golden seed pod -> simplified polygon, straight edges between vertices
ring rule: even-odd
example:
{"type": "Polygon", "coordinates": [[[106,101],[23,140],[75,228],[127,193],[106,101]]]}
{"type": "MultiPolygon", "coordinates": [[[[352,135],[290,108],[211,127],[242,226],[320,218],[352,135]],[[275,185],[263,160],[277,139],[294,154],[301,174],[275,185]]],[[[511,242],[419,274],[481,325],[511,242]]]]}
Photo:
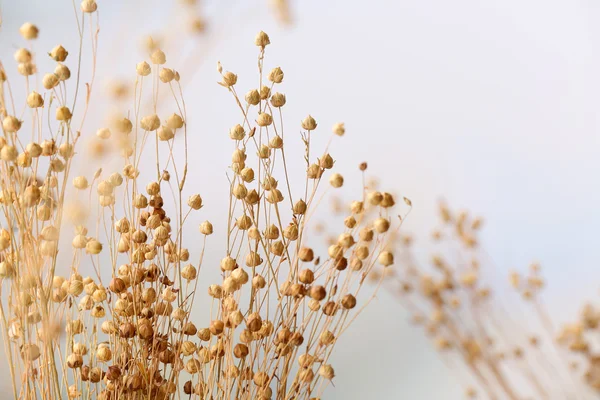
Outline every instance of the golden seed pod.
{"type": "Polygon", "coordinates": [[[313,283],[315,278],[314,276],[314,272],[309,269],[305,269],[300,271],[299,276],[299,281],[305,284],[309,285],[313,283]]]}
{"type": "Polygon", "coordinates": [[[319,370],[319,374],[326,379],[331,380],[335,377],[335,373],[333,367],[329,364],[325,364],[321,366],[319,370]]]}
{"type": "Polygon", "coordinates": [[[284,74],[281,68],[280,67],[276,67],[269,72],[268,77],[269,81],[278,84],[282,82],[284,78],[284,74]]]}
{"type": "MultiPolygon", "coordinates": [[[[17,67],[18,73],[24,76],[29,76],[33,75],[37,72],[37,68],[36,65],[31,62],[27,63],[19,63],[17,67]]],[[[2,82],[6,80],[4,73],[4,71],[0,71],[0,82],[2,82]]]]}
{"type": "Polygon", "coordinates": [[[83,0],[81,3],[81,10],[85,13],[92,13],[96,11],[97,9],[97,4],[95,0],[83,0]]]}
{"type": "Polygon", "coordinates": [[[298,255],[298,256],[300,260],[305,262],[309,262],[313,261],[314,257],[314,251],[310,248],[304,247],[299,250],[298,255]]]}
{"type": "Polygon", "coordinates": [[[243,128],[239,123],[232,128],[230,130],[229,134],[231,139],[234,140],[243,140],[245,136],[245,132],[243,128]]]}
{"type": "Polygon", "coordinates": [[[233,195],[238,199],[243,199],[247,196],[248,192],[247,188],[242,184],[239,184],[235,186],[232,192],[233,195]]]}
{"type": "Polygon", "coordinates": [[[382,251],[379,256],[378,258],[378,262],[384,266],[388,266],[393,264],[394,262],[394,258],[392,253],[388,251],[382,251]]]}
{"type": "Polygon", "coordinates": [[[265,32],[261,31],[256,35],[255,40],[255,45],[260,47],[264,49],[266,46],[270,44],[270,40],[268,35],[265,32]]]}
{"type": "Polygon", "coordinates": [[[222,85],[226,87],[230,87],[234,86],[237,82],[237,75],[231,72],[227,71],[222,75],[222,80],[221,85],[222,85]]]}
{"type": "Polygon", "coordinates": [[[283,93],[275,92],[271,98],[271,102],[272,106],[278,108],[283,107],[286,103],[286,97],[283,93]]]}
{"type": "Polygon", "coordinates": [[[141,128],[145,130],[146,131],[153,131],[157,130],[160,126],[160,121],[159,117],[155,114],[151,115],[150,115],[143,117],[140,123],[141,128]]]}
{"type": "Polygon", "coordinates": [[[254,106],[259,104],[261,99],[258,90],[254,89],[253,89],[246,93],[245,98],[246,102],[251,105],[255,105],[254,106]]]}
{"type": "Polygon", "coordinates": [[[199,210],[202,206],[202,199],[200,195],[198,194],[194,194],[188,198],[188,202],[187,203],[189,207],[195,210],[199,210]]]}
{"type": "Polygon", "coordinates": [[[258,289],[263,289],[266,285],[266,281],[264,277],[260,275],[255,275],[255,276],[252,281],[252,284],[253,288],[258,289]]]}
{"type": "Polygon", "coordinates": [[[201,224],[199,229],[202,234],[207,235],[211,235],[213,232],[213,226],[209,221],[205,221],[202,223],[201,224]]]}
{"type": "Polygon", "coordinates": [[[153,64],[157,64],[161,65],[166,63],[166,57],[165,53],[161,50],[159,49],[155,49],[157,50],[154,50],[150,57],[150,59],[153,64]]]}
{"type": "Polygon", "coordinates": [[[162,68],[159,73],[159,79],[164,83],[168,83],[172,81],[175,77],[175,74],[173,70],[169,68],[162,68]]]}
{"type": "Polygon", "coordinates": [[[390,223],[388,219],[382,217],[377,219],[376,219],[373,224],[374,229],[379,233],[384,233],[388,231],[390,227],[390,223]]]}
{"type": "Polygon", "coordinates": [[[260,371],[261,372],[256,372],[253,377],[253,381],[257,386],[262,387],[266,387],[269,383],[269,376],[267,373],[260,371]]]}
{"type": "Polygon", "coordinates": [[[319,161],[319,166],[324,169],[330,169],[332,168],[334,164],[334,160],[332,158],[329,154],[325,154],[319,161]]]}
{"type": "MultiPolygon", "coordinates": [[[[14,146],[10,145],[4,145],[0,151],[0,159],[3,161],[14,161],[16,160],[18,156],[18,152],[16,148],[14,146]]],[[[33,206],[34,203],[29,204],[33,206]]],[[[38,198],[39,200],[39,195],[38,198]]],[[[36,200],[38,199],[33,199],[36,200]]]]}
{"type": "Polygon", "coordinates": [[[339,188],[343,186],[344,180],[343,176],[341,174],[337,173],[336,173],[332,175],[329,180],[330,184],[335,188],[339,188]]]}
{"type": "Polygon", "coordinates": [[[273,136],[269,142],[269,146],[272,148],[277,149],[281,149],[283,146],[283,140],[280,136],[276,135],[274,136],[273,136]]]}
{"type": "Polygon", "coordinates": [[[271,125],[273,121],[273,119],[271,115],[267,113],[264,112],[259,114],[257,119],[256,121],[259,126],[263,127],[271,125]]]}
{"type": "Polygon", "coordinates": [[[4,131],[10,133],[14,133],[18,131],[21,128],[22,122],[15,117],[11,115],[7,116],[3,119],[2,124],[4,131]]]}
{"type": "Polygon", "coordinates": [[[71,119],[72,118],[72,114],[69,108],[65,106],[61,106],[56,109],[56,119],[59,121],[67,121],[71,119]]]}
{"type": "Polygon", "coordinates": [[[136,65],[136,71],[138,75],[143,76],[147,76],[151,74],[151,67],[146,61],[142,61],[136,65]]]}
{"type": "Polygon", "coordinates": [[[333,333],[327,330],[326,330],[321,333],[319,337],[319,341],[322,345],[326,346],[330,345],[334,343],[336,339],[333,333]]]}
{"type": "Polygon", "coordinates": [[[317,125],[317,123],[315,119],[310,115],[309,115],[304,119],[303,119],[301,124],[302,128],[308,131],[311,131],[316,129],[317,125]]]}
{"type": "Polygon", "coordinates": [[[339,136],[343,136],[345,133],[345,127],[344,123],[335,123],[332,129],[333,133],[339,136]]]}
{"type": "Polygon", "coordinates": [[[238,268],[232,272],[230,277],[237,283],[240,285],[242,285],[247,283],[249,279],[248,273],[244,270],[240,268],[238,268]]]}
{"type": "Polygon", "coordinates": [[[71,72],[69,68],[66,65],[59,63],[55,68],[54,72],[58,77],[60,81],[64,81],[68,80],[71,76],[71,72]]]}
{"type": "Polygon", "coordinates": [[[14,54],[14,56],[15,60],[19,63],[27,63],[31,61],[32,57],[31,52],[28,50],[24,48],[19,48],[14,54]]]}
{"type": "Polygon", "coordinates": [[[170,128],[174,130],[182,128],[184,124],[182,117],[177,114],[173,113],[172,115],[167,118],[167,122],[166,125],[170,128]]]}
{"type": "Polygon", "coordinates": [[[51,58],[58,62],[63,62],[67,59],[68,54],[67,50],[61,45],[58,45],[52,49],[50,53],[48,53],[51,58]]]}
{"type": "Polygon", "coordinates": [[[307,208],[307,204],[301,199],[294,204],[293,209],[294,214],[301,215],[302,215],[306,212],[307,208]]]}
{"type": "Polygon", "coordinates": [[[39,29],[34,24],[27,22],[26,21],[19,29],[19,31],[23,38],[27,40],[32,40],[37,38],[39,33],[39,29]]]}
{"type": "Polygon", "coordinates": [[[102,244],[98,241],[95,239],[90,239],[86,244],[86,252],[93,255],[99,254],[102,250],[102,244]]]}
{"type": "Polygon", "coordinates": [[[96,357],[98,361],[103,362],[107,362],[111,360],[112,358],[112,352],[108,346],[102,345],[97,349],[96,353],[96,357]]]}
{"type": "Polygon", "coordinates": [[[56,74],[52,73],[47,73],[49,74],[45,74],[42,80],[42,83],[45,89],[49,90],[57,86],[60,81],[58,76],[56,74]]]}

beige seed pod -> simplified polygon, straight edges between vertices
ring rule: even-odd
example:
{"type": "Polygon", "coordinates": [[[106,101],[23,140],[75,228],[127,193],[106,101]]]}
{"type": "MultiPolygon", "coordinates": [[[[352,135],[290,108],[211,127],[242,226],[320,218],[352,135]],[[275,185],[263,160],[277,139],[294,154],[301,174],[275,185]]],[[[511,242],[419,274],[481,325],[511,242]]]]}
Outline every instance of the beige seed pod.
{"type": "Polygon", "coordinates": [[[138,75],[143,76],[147,76],[151,74],[151,67],[146,61],[142,61],[136,65],[136,71],[138,75]]]}
{"type": "Polygon", "coordinates": [[[267,373],[260,371],[255,373],[253,377],[253,381],[257,386],[262,387],[266,387],[269,383],[269,377],[267,373]]]}
{"type": "Polygon", "coordinates": [[[200,210],[198,209],[202,208],[202,198],[197,194],[190,196],[187,203],[189,207],[195,210],[200,210]]]}
{"type": "Polygon", "coordinates": [[[3,161],[14,161],[16,160],[18,156],[18,152],[16,148],[14,146],[10,145],[4,145],[0,151],[0,159],[3,161]]]}
{"type": "Polygon", "coordinates": [[[161,69],[159,73],[159,78],[163,83],[167,83],[171,82],[174,78],[175,74],[173,70],[169,68],[161,68],[161,69]]]}
{"type": "Polygon", "coordinates": [[[18,48],[14,54],[14,56],[15,60],[19,63],[27,63],[31,61],[32,60],[32,56],[30,51],[24,48],[18,48]]]}
{"type": "Polygon", "coordinates": [[[335,373],[333,367],[329,364],[325,364],[321,366],[319,370],[319,374],[326,379],[331,380],[335,377],[335,373]]]}
{"type": "Polygon", "coordinates": [[[34,24],[27,22],[26,21],[19,29],[19,31],[23,38],[27,40],[32,40],[37,38],[39,33],[39,29],[34,24]]]}
{"type": "Polygon", "coordinates": [[[175,113],[173,114],[167,118],[167,122],[166,125],[170,128],[174,130],[182,128],[184,124],[182,117],[175,113]]]}
{"type": "Polygon", "coordinates": [[[222,76],[222,82],[220,82],[221,85],[226,87],[230,87],[234,86],[237,82],[237,75],[231,72],[227,71],[222,76]]]}
{"type": "Polygon", "coordinates": [[[99,254],[102,250],[102,244],[98,241],[96,239],[92,239],[87,242],[86,247],[86,252],[93,255],[99,254]]]}
{"type": "Polygon", "coordinates": [[[247,283],[249,279],[248,273],[244,270],[240,268],[238,268],[231,273],[231,278],[235,280],[239,285],[242,285],[247,283]]]}
{"type": "Polygon", "coordinates": [[[200,226],[200,232],[205,235],[211,235],[213,232],[213,228],[212,224],[208,221],[204,221],[200,226]]]}
{"type": "Polygon", "coordinates": [[[255,174],[253,169],[248,167],[241,170],[243,171],[240,172],[240,176],[244,182],[249,183],[253,182],[255,177],[255,174]]]}
{"type": "Polygon", "coordinates": [[[143,117],[140,123],[141,128],[145,130],[146,131],[153,131],[157,130],[160,126],[160,121],[159,117],[155,114],[151,115],[150,115],[143,117]]]}
{"type": "Polygon", "coordinates": [[[4,131],[10,133],[14,133],[18,131],[21,128],[22,122],[15,117],[10,115],[3,118],[2,124],[4,131]]]}
{"type": "Polygon", "coordinates": [[[266,100],[270,97],[271,93],[271,91],[269,87],[267,86],[262,86],[260,92],[261,101],[262,100],[266,100]]]}
{"type": "MultiPolygon", "coordinates": [[[[33,75],[37,73],[37,68],[35,64],[31,62],[27,62],[29,63],[19,63],[17,67],[18,73],[24,76],[29,76],[33,75]]],[[[2,82],[6,80],[4,73],[4,71],[0,71],[0,82],[2,82]]]]}
{"type": "Polygon", "coordinates": [[[394,262],[394,258],[392,253],[388,251],[382,251],[378,257],[378,262],[384,266],[389,266],[393,264],[394,262]]]}
{"type": "Polygon", "coordinates": [[[258,91],[259,90],[253,89],[246,93],[245,98],[246,102],[251,105],[258,105],[260,102],[260,95],[258,91]]]}
{"type": "Polygon", "coordinates": [[[339,136],[343,136],[345,133],[345,127],[344,123],[335,123],[332,129],[333,133],[339,136]]]}
{"type": "Polygon", "coordinates": [[[44,103],[42,96],[38,93],[34,91],[33,91],[28,95],[27,99],[27,103],[30,108],[36,108],[43,107],[44,103]]]}
{"type": "Polygon", "coordinates": [[[238,199],[243,199],[247,196],[248,192],[246,187],[242,184],[239,184],[235,186],[232,192],[233,195],[238,199]]]}
{"type": "Polygon", "coordinates": [[[161,50],[159,49],[155,49],[151,55],[150,59],[153,64],[157,64],[161,65],[166,63],[166,57],[165,53],[161,50]]]}
{"type": "Polygon", "coordinates": [[[267,113],[264,112],[259,114],[257,119],[256,121],[259,126],[263,127],[271,125],[273,121],[273,119],[271,115],[267,113]]]}
{"type": "Polygon", "coordinates": [[[311,131],[316,129],[317,125],[317,123],[315,119],[310,115],[309,115],[304,119],[303,119],[301,124],[302,128],[308,131],[311,131]]]}
{"type": "Polygon", "coordinates": [[[256,35],[255,40],[255,45],[260,47],[264,49],[266,46],[270,44],[270,38],[265,32],[261,31],[256,35]]]}
{"type": "Polygon", "coordinates": [[[384,233],[388,231],[390,227],[390,221],[385,218],[379,218],[374,221],[373,226],[375,230],[379,233],[384,233]]]}
{"type": "Polygon", "coordinates": [[[332,168],[334,164],[334,160],[332,158],[329,154],[325,154],[319,161],[319,166],[324,169],[330,169],[332,168]]]}
{"type": "Polygon", "coordinates": [[[283,107],[286,103],[286,96],[283,94],[278,92],[273,94],[271,98],[271,102],[272,106],[278,108],[283,107]]]}
{"type": "Polygon", "coordinates": [[[333,333],[327,330],[326,330],[321,333],[319,337],[319,341],[322,345],[326,346],[330,345],[334,343],[336,339],[333,333]]]}
{"type": "Polygon", "coordinates": [[[96,353],[96,357],[98,361],[103,362],[107,362],[111,360],[112,358],[112,352],[108,346],[102,345],[97,349],[96,353]]]}
{"type": "Polygon", "coordinates": [[[344,180],[343,176],[341,174],[337,173],[336,173],[332,175],[331,176],[329,180],[330,184],[335,188],[339,188],[343,186],[344,180]]]}
{"type": "Polygon", "coordinates": [[[281,149],[283,146],[283,140],[280,136],[276,135],[274,136],[273,136],[269,142],[269,146],[272,148],[277,149],[281,149]]]}
{"type": "Polygon", "coordinates": [[[66,65],[59,63],[55,68],[54,72],[58,77],[60,81],[64,81],[68,80],[71,76],[71,72],[69,68],[66,65]]]}
{"type": "Polygon", "coordinates": [[[45,74],[42,80],[42,83],[45,89],[49,90],[57,86],[60,81],[58,76],[56,74],[52,73],[47,73],[49,74],[45,74]]]}
{"type": "Polygon", "coordinates": [[[81,3],[81,10],[85,13],[92,13],[96,11],[97,9],[97,4],[95,0],[83,0],[81,3]]]}
{"type": "Polygon", "coordinates": [[[282,82],[284,78],[284,74],[281,68],[280,67],[276,67],[269,72],[268,77],[269,81],[278,84],[282,82]]]}
{"type": "Polygon", "coordinates": [[[63,62],[67,59],[68,54],[67,50],[61,45],[57,45],[59,46],[54,47],[49,54],[49,56],[53,59],[58,62],[63,62]]]}
{"type": "Polygon", "coordinates": [[[26,150],[31,156],[31,157],[36,158],[40,156],[42,154],[43,150],[41,146],[39,144],[32,142],[27,145],[26,150]]]}
{"type": "Polygon", "coordinates": [[[63,106],[56,109],[56,119],[59,121],[67,121],[71,119],[72,118],[72,114],[69,108],[65,106],[63,106]]]}
{"type": "Polygon", "coordinates": [[[305,214],[307,207],[306,203],[301,199],[294,204],[293,209],[294,214],[301,215],[305,214]]]}
{"type": "Polygon", "coordinates": [[[232,140],[243,140],[245,136],[245,132],[242,126],[238,124],[236,125],[230,129],[229,135],[232,140]]]}

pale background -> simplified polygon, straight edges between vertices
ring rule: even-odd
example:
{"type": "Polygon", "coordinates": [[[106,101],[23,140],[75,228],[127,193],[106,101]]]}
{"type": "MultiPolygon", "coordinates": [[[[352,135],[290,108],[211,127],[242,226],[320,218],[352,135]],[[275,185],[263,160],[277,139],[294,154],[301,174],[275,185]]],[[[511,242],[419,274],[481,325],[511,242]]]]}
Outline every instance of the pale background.
{"type": "MultiPolygon", "coordinates": [[[[203,165],[191,174],[207,205],[218,202],[217,188],[224,177],[213,172],[225,167],[230,151],[226,130],[239,119],[225,91],[217,85],[216,59],[241,76],[254,74],[256,49],[252,44],[255,33],[262,29],[270,34],[273,45],[268,48],[267,66],[281,65],[287,75],[283,90],[288,96],[286,120],[289,127],[311,112],[326,133],[333,122],[346,121],[347,135],[334,146],[339,169],[354,169],[357,158],[369,161],[371,172],[382,177],[383,184],[412,199],[414,207],[406,229],[425,237],[434,223],[435,202],[442,196],[453,206],[467,208],[485,216],[484,244],[500,269],[525,268],[532,259],[540,261],[550,282],[546,300],[556,316],[567,318],[584,299],[598,296],[599,203],[600,142],[598,138],[600,82],[599,32],[600,7],[595,1],[515,0],[328,1],[304,0],[292,4],[294,25],[282,28],[262,0],[206,2],[211,33],[203,60],[184,95],[194,116],[192,142],[203,165]]],[[[406,316],[390,296],[381,293],[376,303],[360,318],[337,348],[353,349],[336,356],[336,386],[326,393],[329,399],[463,399],[463,391],[428,346],[428,342],[406,324],[406,316]]],[[[132,77],[141,32],[150,32],[164,20],[170,1],[99,1],[101,22],[100,54],[120,54],[98,71],[101,79],[114,67],[121,76],[132,77]]],[[[3,24],[0,36],[0,60],[12,66],[12,52],[23,43],[15,31],[25,20],[38,24],[43,32],[37,47],[46,51],[75,33],[71,1],[3,0],[3,24]]]]}

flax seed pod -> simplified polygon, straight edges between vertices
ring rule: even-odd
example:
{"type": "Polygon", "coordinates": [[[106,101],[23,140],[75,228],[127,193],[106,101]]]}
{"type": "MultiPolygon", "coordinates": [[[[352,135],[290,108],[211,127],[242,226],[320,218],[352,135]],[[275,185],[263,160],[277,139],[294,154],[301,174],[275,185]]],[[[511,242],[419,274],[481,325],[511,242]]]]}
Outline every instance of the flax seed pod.
{"type": "Polygon", "coordinates": [[[310,131],[315,130],[317,126],[317,123],[315,119],[310,115],[308,115],[302,122],[301,124],[303,129],[310,131]]]}
{"type": "Polygon", "coordinates": [[[39,29],[34,25],[28,22],[22,25],[19,29],[19,31],[23,38],[27,40],[32,40],[37,38],[39,33],[39,29]]]}
{"type": "Polygon", "coordinates": [[[271,105],[276,108],[280,108],[284,106],[286,103],[286,96],[281,93],[277,92],[272,95],[271,100],[271,105]]]}
{"type": "Polygon", "coordinates": [[[221,85],[228,88],[234,86],[237,82],[237,75],[231,72],[227,71],[222,76],[222,80],[221,85]]]}

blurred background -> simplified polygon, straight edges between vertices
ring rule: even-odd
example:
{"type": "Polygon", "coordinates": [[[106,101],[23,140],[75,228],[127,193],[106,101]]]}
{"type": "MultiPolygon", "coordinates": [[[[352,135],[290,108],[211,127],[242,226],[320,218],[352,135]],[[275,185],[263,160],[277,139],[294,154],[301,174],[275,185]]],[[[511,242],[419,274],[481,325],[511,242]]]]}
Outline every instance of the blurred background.
{"type": "MultiPolygon", "coordinates": [[[[436,222],[437,202],[443,197],[451,207],[469,210],[484,217],[483,244],[503,280],[510,269],[526,269],[530,261],[540,261],[549,284],[543,298],[557,320],[567,319],[586,300],[598,297],[600,202],[599,77],[600,5],[594,1],[514,0],[436,0],[408,1],[306,0],[289,2],[290,23],[282,23],[266,0],[203,1],[199,7],[207,28],[199,38],[199,56],[185,58],[191,43],[178,33],[189,22],[187,13],[178,11],[177,2],[131,0],[122,2],[100,0],[99,91],[116,79],[134,79],[135,64],[143,59],[142,37],[172,25],[171,45],[182,57],[167,66],[180,70],[188,81],[183,87],[188,109],[191,144],[196,161],[190,179],[205,200],[204,217],[217,220],[223,209],[219,201],[227,185],[223,172],[230,154],[229,128],[240,119],[228,93],[217,84],[216,60],[240,76],[241,87],[251,89],[256,70],[255,34],[261,29],[270,34],[272,44],[267,50],[266,69],[280,65],[286,74],[282,89],[289,99],[284,112],[288,126],[299,126],[299,122],[308,112],[316,118],[326,139],[334,122],[346,122],[346,136],[334,142],[332,151],[338,171],[356,171],[357,159],[369,162],[369,174],[378,176],[384,188],[410,198],[414,206],[404,230],[416,236],[416,252],[427,258],[430,233],[436,222]]],[[[382,292],[342,339],[333,362],[337,375],[326,399],[398,399],[464,399],[464,390],[440,361],[420,331],[408,325],[408,316],[390,294],[382,292]]],[[[26,21],[38,24],[41,34],[36,46],[41,53],[61,43],[76,54],[77,42],[73,6],[69,0],[4,0],[1,4],[0,60],[12,66],[12,53],[23,44],[17,29],[26,21]]],[[[92,119],[87,125],[93,134],[112,104],[94,103],[92,119]]]]}

